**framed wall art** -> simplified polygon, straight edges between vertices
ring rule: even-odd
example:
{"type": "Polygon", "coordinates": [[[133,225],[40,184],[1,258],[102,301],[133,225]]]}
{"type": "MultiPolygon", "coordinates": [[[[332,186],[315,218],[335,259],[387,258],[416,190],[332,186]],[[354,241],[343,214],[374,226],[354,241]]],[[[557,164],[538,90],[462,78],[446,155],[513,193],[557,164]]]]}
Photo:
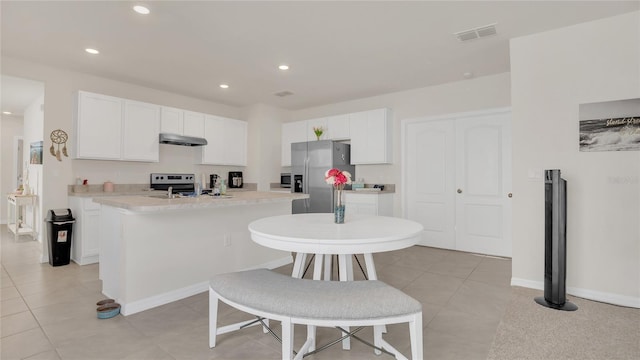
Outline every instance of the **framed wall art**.
{"type": "Polygon", "coordinates": [[[632,99],[582,104],[579,107],[580,130],[579,145],[580,151],[640,151],[640,98],[632,99]]]}
{"type": "Polygon", "coordinates": [[[30,143],[30,164],[42,164],[43,150],[43,141],[37,141],[39,142],[34,142],[30,143]]]}

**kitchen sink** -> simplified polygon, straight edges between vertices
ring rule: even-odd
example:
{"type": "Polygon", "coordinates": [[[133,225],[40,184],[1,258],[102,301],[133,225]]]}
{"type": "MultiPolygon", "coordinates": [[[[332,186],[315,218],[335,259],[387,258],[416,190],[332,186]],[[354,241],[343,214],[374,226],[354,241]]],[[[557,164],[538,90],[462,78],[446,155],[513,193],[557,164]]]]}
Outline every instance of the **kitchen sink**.
{"type": "MultiPolygon", "coordinates": [[[[231,195],[221,195],[217,196],[205,195],[201,195],[201,197],[205,198],[220,199],[224,199],[233,198],[233,196],[231,195]]],[[[147,197],[161,199],[171,199],[167,194],[155,194],[151,195],[146,195],[147,197]]],[[[186,196],[179,194],[173,194],[173,198],[172,199],[183,198],[188,198],[192,196],[186,196]]]]}
{"type": "MultiPolygon", "coordinates": [[[[170,199],[168,195],[169,194],[156,194],[152,195],[148,195],[146,196],[152,198],[165,199],[170,199]]],[[[175,195],[171,198],[177,198],[182,197],[179,195],[173,194],[175,195]]]]}

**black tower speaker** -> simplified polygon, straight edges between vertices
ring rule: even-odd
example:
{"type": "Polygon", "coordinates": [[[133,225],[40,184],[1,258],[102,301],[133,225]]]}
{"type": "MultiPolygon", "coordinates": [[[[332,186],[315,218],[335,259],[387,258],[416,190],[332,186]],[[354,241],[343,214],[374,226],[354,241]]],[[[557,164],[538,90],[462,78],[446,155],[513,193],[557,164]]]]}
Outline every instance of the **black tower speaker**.
{"type": "Polygon", "coordinates": [[[560,170],[545,170],[545,263],[544,286],[544,297],[536,297],[534,301],[543,306],[559,310],[570,311],[574,311],[578,309],[576,305],[566,300],[566,202],[567,198],[566,193],[566,181],[560,177],[560,170]]]}

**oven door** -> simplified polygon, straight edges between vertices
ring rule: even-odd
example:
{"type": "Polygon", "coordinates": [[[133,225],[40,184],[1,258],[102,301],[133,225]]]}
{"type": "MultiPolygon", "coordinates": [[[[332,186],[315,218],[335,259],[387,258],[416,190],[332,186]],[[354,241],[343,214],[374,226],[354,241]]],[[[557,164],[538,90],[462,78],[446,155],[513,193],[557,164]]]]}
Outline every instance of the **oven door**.
{"type": "Polygon", "coordinates": [[[291,173],[281,173],[281,179],[280,184],[282,188],[290,188],[291,186],[291,173]]]}

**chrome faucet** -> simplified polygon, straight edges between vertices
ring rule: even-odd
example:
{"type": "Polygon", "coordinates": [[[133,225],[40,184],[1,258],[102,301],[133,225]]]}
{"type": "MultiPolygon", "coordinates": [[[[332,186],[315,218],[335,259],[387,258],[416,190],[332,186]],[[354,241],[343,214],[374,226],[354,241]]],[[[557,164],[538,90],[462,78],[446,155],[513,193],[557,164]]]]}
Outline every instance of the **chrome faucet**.
{"type": "Polygon", "coordinates": [[[173,192],[172,194],[173,189],[172,186],[169,186],[168,189],[168,194],[167,194],[169,199],[172,199],[173,197],[173,192]]]}

